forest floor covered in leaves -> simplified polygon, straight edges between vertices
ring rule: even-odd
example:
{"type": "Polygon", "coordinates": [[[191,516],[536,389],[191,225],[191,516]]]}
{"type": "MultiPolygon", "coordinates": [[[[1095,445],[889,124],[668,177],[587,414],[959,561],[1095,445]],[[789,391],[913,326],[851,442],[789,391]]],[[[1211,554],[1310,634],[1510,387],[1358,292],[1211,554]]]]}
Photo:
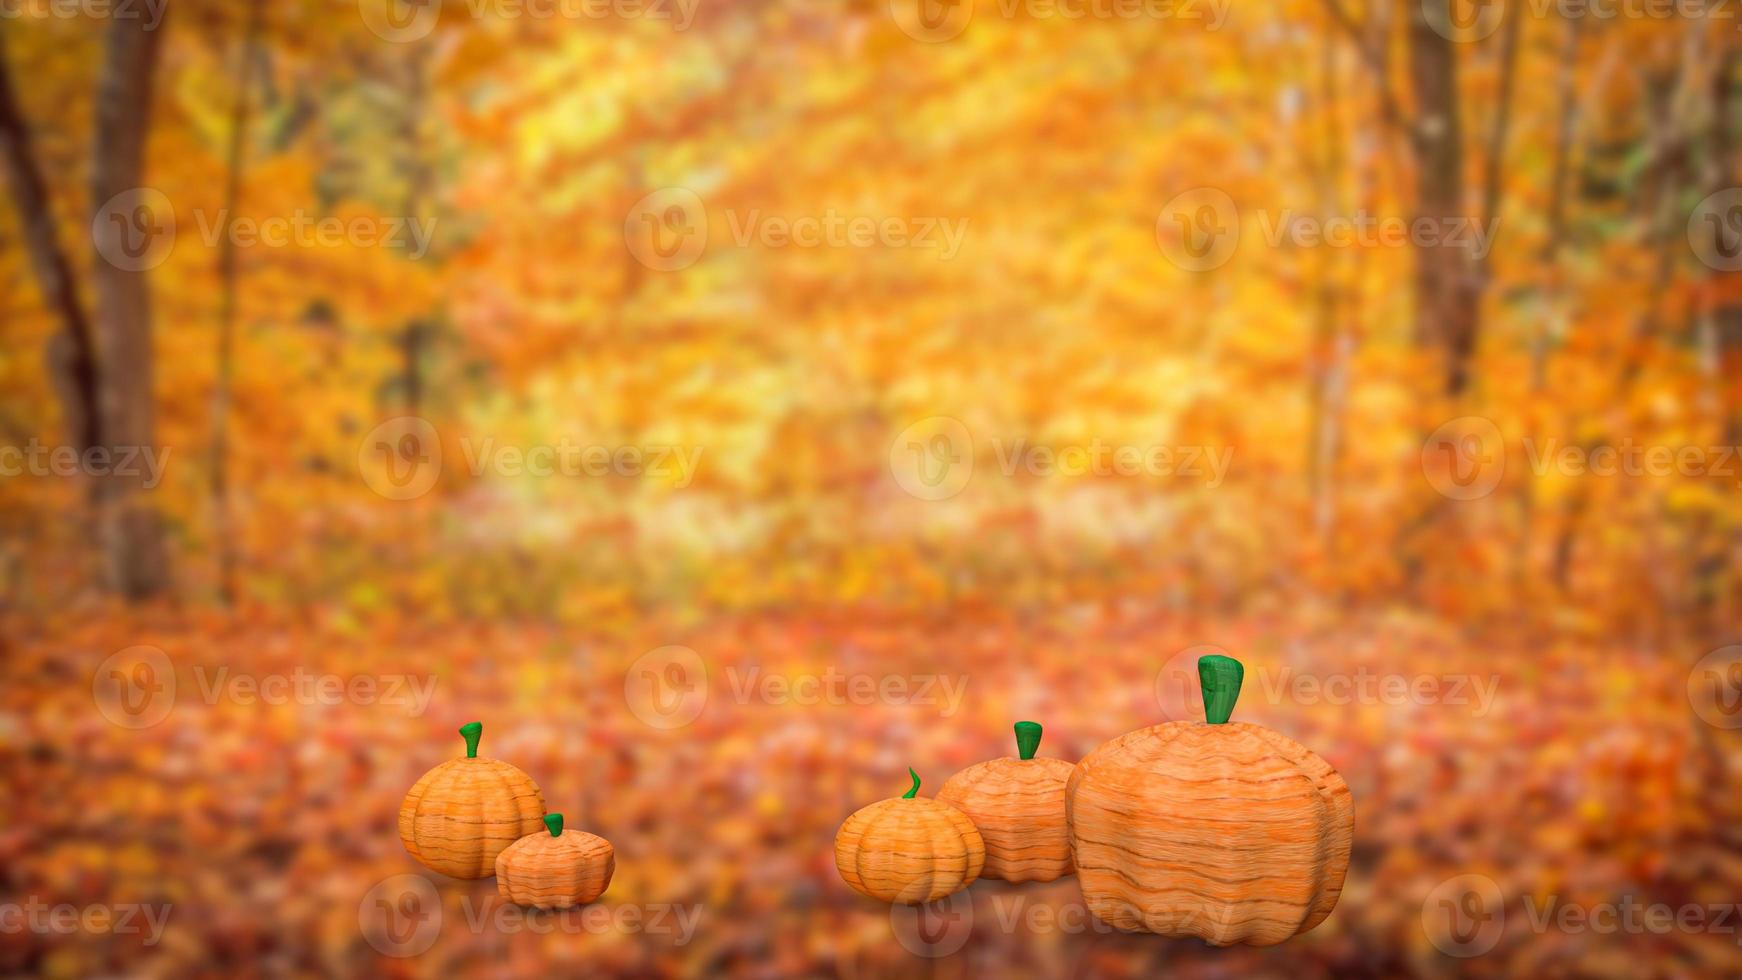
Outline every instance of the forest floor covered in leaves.
{"type": "Polygon", "coordinates": [[[0,944],[0,974],[186,976],[197,974],[527,976],[559,970],[630,976],[1209,976],[1503,975],[1637,976],[1651,958],[1691,976],[1742,974],[1736,927],[1598,930],[1553,913],[1566,907],[1733,902],[1742,889],[1737,837],[1742,734],[1703,723],[1688,707],[1688,675],[1699,649],[1641,648],[1578,635],[1516,637],[1510,646],[1405,614],[1256,616],[1215,622],[1127,602],[1030,612],[961,608],[926,617],[862,607],[735,616],[654,611],[606,628],[311,614],[296,617],[162,609],[5,619],[0,674],[0,903],[166,908],[162,932],[28,929],[0,944]],[[912,764],[930,796],[954,770],[1011,752],[1010,723],[1028,717],[1047,726],[1041,754],[1076,759],[1107,738],[1193,709],[1176,677],[1208,645],[1245,661],[1248,681],[1235,717],[1272,726],[1316,750],[1345,775],[1356,798],[1356,846],[1341,904],[1321,927],[1279,948],[1214,950],[1197,941],[1114,934],[1085,917],[1072,878],[1047,885],[975,884],[966,940],[944,957],[945,940],[912,950],[913,920],[849,891],[833,868],[832,835],[853,808],[903,792],[912,764]],[[495,884],[428,876],[442,900],[439,935],[417,956],[385,955],[363,931],[372,889],[397,875],[422,873],[396,835],[397,805],[419,773],[463,751],[454,729],[475,718],[486,726],[481,754],[514,762],[540,783],[548,808],[615,843],[617,874],[601,904],[641,916],[544,931],[494,917],[495,884]],[[1489,877],[1504,898],[1491,950],[1463,961],[1443,955],[1423,910],[1442,883],[1469,873],[1489,877]],[[175,672],[169,713],[151,727],[125,728],[96,697],[116,652],[141,645],[161,650],[175,672]],[[696,912],[687,935],[649,916],[671,904],[696,912]],[[695,651],[674,676],[668,646],[695,651]]]}

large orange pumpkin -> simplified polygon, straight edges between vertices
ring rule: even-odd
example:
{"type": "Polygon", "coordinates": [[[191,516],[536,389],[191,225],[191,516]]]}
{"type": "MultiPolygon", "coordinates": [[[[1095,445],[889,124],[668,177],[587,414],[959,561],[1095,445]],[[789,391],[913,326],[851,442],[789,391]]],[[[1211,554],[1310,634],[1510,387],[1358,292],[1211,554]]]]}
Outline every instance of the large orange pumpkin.
{"type": "Polygon", "coordinates": [[[477,756],[482,724],[473,721],[459,730],[466,741],[467,757],[439,764],[417,781],[402,801],[398,828],[406,851],[431,870],[457,878],[475,879],[489,877],[495,872],[495,860],[502,850],[522,837],[540,830],[545,807],[540,789],[528,775],[511,764],[477,756]]]}
{"type": "Polygon", "coordinates": [[[1072,872],[1070,841],[1065,815],[1065,789],[1074,766],[1061,759],[1035,757],[1042,735],[1042,725],[1024,721],[1014,725],[1020,758],[993,759],[970,766],[949,778],[936,797],[966,813],[984,838],[986,856],[982,876],[1014,882],[1055,880],[1072,872]]]}
{"type": "Polygon", "coordinates": [[[1214,654],[1198,661],[1207,723],[1174,722],[1132,732],[1104,744],[1079,762],[1068,783],[1066,806],[1078,878],[1088,906],[1096,916],[1122,929],[1197,936],[1215,945],[1279,943],[1322,922],[1336,905],[1348,864],[1353,834],[1353,800],[1344,779],[1318,755],[1278,732],[1257,725],[1228,722],[1243,676],[1243,667],[1231,658],[1214,654]]]}
{"type": "Polygon", "coordinates": [[[835,856],[840,875],[852,888],[870,897],[901,904],[918,904],[942,898],[970,885],[981,873],[985,857],[984,841],[970,819],[957,808],[937,800],[917,797],[920,779],[910,768],[913,786],[902,798],[882,800],[850,814],[837,834],[835,856]]]}

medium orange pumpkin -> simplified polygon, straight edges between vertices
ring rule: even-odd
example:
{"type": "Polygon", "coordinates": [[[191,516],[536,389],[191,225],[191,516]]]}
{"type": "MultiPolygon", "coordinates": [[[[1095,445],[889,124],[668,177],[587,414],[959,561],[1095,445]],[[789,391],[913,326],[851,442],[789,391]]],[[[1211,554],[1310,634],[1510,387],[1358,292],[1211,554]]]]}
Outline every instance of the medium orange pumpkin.
{"type": "Polygon", "coordinates": [[[936,797],[967,813],[984,840],[986,854],[982,876],[1011,882],[1055,880],[1072,872],[1070,842],[1065,813],[1066,785],[1075,767],[1062,759],[1034,758],[1043,733],[1040,724],[1024,721],[1014,725],[1020,758],[1003,758],[977,763],[951,776],[936,797]]]}
{"type": "Polygon", "coordinates": [[[545,806],[540,789],[528,775],[509,763],[476,756],[482,725],[474,721],[458,730],[467,742],[467,757],[442,763],[424,774],[404,797],[399,816],[399,832],[407,852],[431,870],[457,878],[476,879],[493,875],[496,858],[508,845],[540,829],[545,806]]]}
{"type": "Polygon", "coordinates": [[[504,849],[496,858],[495,867],[499,894],[507,900],[544,909],[566,908],[593,902],[606,890],[614,873],[614,849],[609,842],[593,834],[576,831],[563,831],[563,815],[554,812],[543,817],[548,832],[537,832],[524,837],[504,849]]]}
{"type": "Polygon", "coordinates": [[[981,873],[985,858],[984,840],[967,815],[949,804],[933,799],[917,798],[920,779],[910,767],[913,785],[902,798],[882,800],[850,814],[837,834],[835,852],[838,871],[849,886],[867,896],[898,904],[919,904],[945,897],[971,884],[981,873]]]}
{"type": "Polygon", "coordinates": [[[1257,725],[1227,722],[1243,679],[1243,667],[1231,658],[1214,654],[1198,660],[1207,723],[1174,722],[1132,732],[1104,744],[1079,762],[1068,783],[1066,807],[1079,883],[1091,912],[1116,927],[1178,936],[1193,935],[1215,945],[1279,943],[1324,921],[1338,900],[1349,861],[1353,832],[1353,802],[1344,779],[1318,755],[1278,732],[1257,725]]]}

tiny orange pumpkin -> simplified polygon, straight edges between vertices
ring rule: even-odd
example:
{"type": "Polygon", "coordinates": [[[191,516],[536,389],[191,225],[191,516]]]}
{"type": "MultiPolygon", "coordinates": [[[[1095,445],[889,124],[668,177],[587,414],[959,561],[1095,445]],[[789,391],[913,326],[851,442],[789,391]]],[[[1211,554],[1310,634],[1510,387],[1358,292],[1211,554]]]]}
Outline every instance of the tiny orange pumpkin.
{"type": "Polygon", "coordinates": [[[921,780],[910,767],[913,785],[902,798],[883,800],[860,809],[848,817],[836,836],[835,854],[838,871],[849,886],[870,897],[901,904],[917,904],[937,900],[968,886],[980,875],[985,859],[985,841],[968,816],[946,802],[916,797],[921,780]]]}
{"type": "Polygon", "coordinates": [[[577,831],[564,832],[562,813],[550,813],[543,818],[549,833],[537,832],[523,837],[498,854],[495,865],[499,895],[510,901],[543,909],[567,908],[592,902],[606,890],[614,873],[614,849],[609,842],[593,834],[577,831]]]}
{"type": "Polygon", "coordinates": [[[936,796],[966,813],[983,836],[986,854],[982,876],[1011,882],[1050,881],[1072,873],[1071,847],[1065,812],[1066,785],[1075,767],[1062,759],[1034,757],[1042,736],[1042,725],[1025,721],[1014,724],[1020,758],[1003,758],[977,763],[953,775],[936,796]]]}
{"type": "Polygon", "coordinates": [[[506,846],[539,829],[545,805],[539,787],[525,772],[506,762],[476,756],[482,725],[472,721],[459,730],[467,744],[467,756],[440,764],[423,775],[405,796],[399,814],[399,831],[406,850],[428,869],[457,878],[476,879],[492,876],[497,857],[506,846]]]}

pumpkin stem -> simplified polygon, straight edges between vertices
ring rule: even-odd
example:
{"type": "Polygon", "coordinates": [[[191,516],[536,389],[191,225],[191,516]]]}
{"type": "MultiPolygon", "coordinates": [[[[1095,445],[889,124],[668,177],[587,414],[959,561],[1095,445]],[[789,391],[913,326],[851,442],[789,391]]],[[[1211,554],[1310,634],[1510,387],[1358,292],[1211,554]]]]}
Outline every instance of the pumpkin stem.
{"type": "Polygon", "coordinates": [[[482,729],[481,723],[475,721],[463,725],[458,731],[465,739],[467,747],[467,758],[477,758],[478,747],[482,729]]]}
{"type": "Polygon", "coordinates": [[[1033,759],[1037,750],[1042,737],[1042,728],[1040,724],[1028,721],[1020,721],[1014,724],[1014,728],[1020,759],[1025,760],[1033,759]]]}
{"type": "Polygon", "coordinates": [[[904,799],[912,799],[916,797],[920,786],[920,779],[912,767],[908,768],[913,781],[912,786],[902,797],[904,799]]]}
{"type": "Polygon", "coordinates": [[[550,813],[543,816],[543,821],[549,830],[551,836],[556,837],[562,836],[563,828],[563,823],[564,819],[562,813],[550,813]]]}
{"type": "Polygon", "coordinates": [[[1198,669],[1205,708],[1206,721],[1211,724],[1224,724],[1228,721],[1238,696],[1243,679],[1243,666],[1238,660],[1219,654],[1202,656],[1198,661],[1198,669]]]}

